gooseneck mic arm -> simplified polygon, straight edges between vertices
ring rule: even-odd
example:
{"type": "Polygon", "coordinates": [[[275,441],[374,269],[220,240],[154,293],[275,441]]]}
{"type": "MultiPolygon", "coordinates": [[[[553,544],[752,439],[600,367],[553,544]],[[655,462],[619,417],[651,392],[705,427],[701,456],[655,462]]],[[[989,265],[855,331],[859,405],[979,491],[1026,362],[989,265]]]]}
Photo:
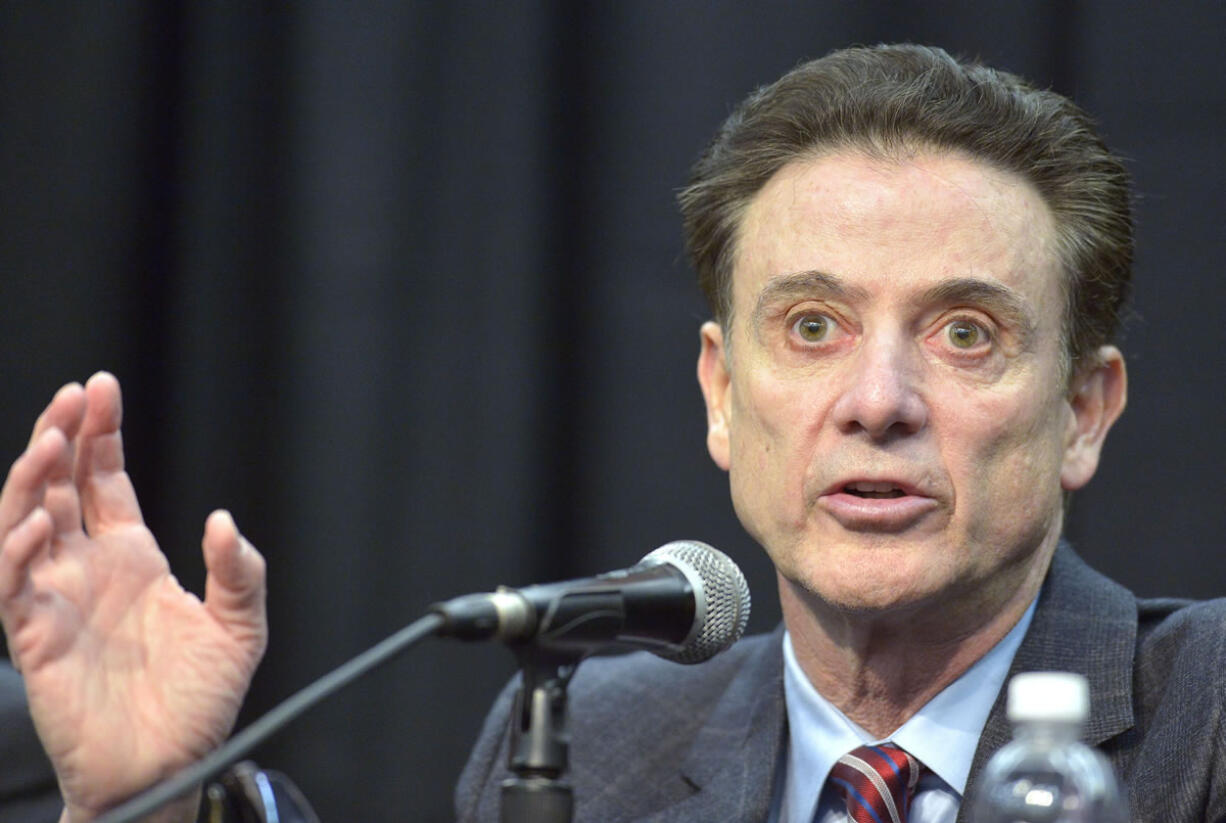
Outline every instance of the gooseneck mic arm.
{"type": "Polygon", "coordinates": [[[167,803],[189,793],[206,781],[220,773],[301,714],[324,699],[423,639],[437,632],[443,621],[438,614],[427,614],[287,699],[204,758],[99,817],[93,823],[131,823],[151,813],[167,803]]]}
{"type": "Polygon", "coordinates": [[[587,579],[462,597],[433,606],[430,613],[296,693],[204,758],[97,818],[95,823],[132,823],[216,776],[315,704],[432,634],[471,640],[503,638],[519,657],[524,683],[513,717],[511,767],[517,776],[512,789],[504,789],[504,822],[564,823],[570,819],[571,797],[562,779],[567,766],[566,687],[582,657],[613,642],[638,646],[679,662],[701,662],[732,644],[743,633],[749,612],[749,590],[738,568],[725,555],[702,543],[681,541],[657,549],[632,568],[587,579]]]}

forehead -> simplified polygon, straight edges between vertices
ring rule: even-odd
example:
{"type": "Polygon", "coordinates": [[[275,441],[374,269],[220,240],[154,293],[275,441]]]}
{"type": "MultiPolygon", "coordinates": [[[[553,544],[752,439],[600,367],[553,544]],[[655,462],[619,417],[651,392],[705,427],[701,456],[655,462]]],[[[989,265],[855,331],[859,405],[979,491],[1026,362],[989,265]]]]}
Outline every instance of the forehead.
{"type": "Polygon", "coordinates": [[[823,272],[860,286],[868,293],[931,290],[943,280],[979,280],[1011,289],[1041,310],[1060,304],[1063,290],[1054,242],[1055,224],[1049,208],[1032,185],[1021,177],[957,153],[921,152],[898,159],[882,159],[851,150],[793,161],[775,174],[750,202],[739,229],[733,273],[733,305],[736,316],[751,308],[771,280],[804,272],[823,272]]]}

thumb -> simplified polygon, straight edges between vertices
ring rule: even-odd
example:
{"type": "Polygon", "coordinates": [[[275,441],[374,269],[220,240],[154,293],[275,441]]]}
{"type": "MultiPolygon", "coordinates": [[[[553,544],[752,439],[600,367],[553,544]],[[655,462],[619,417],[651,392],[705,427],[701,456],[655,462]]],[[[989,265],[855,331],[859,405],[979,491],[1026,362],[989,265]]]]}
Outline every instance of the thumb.
{"type": "Polygon", "coordinates": [[[239,532],[229,512],[223,509],[212,512],[206,521],[202,545],[207,574],[205,594],[205,607],[219,622],[233,633],[245,635],[254,632],[258,638],[262,652],[267,632],[265,609],[266,592],[265,585],[266,566],[264,558],[239,532]]]}

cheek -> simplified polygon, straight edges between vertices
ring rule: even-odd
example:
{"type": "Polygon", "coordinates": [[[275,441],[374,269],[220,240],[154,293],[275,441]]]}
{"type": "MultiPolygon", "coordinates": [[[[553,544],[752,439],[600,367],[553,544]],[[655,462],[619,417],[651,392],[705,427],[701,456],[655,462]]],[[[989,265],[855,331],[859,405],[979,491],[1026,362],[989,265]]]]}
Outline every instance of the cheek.
{"type": "Polygon", "coordinates": [[[789,512],[785,517],[790,520],[801,516],[804,503],[804,484],[815,456],[814,448],[820,425],[820,410],[818,400],[798,382],[783,381],[763,376],[764,370],[739,382],[733,395],[730,434],[731,465],[730,476],[734,500],[739,509],[752,505],[774,508],[777,514],[784,510],[789,512]]]}
{"type": "Polygon", "coordinates": [[[733,425],[730,433],[734,455],[742,461],[744,468],[764,472],[779,471],[782,461],[791,459],[803,464],[806,460],[803,444],[818,427],[817,398],[812,396],[812,389],[797,381],[773,379],[765,369],[739,382],[733,397],[733,425]]]}
{"type": "Polygon", "coordinates": [[[1066,427],[1058,400],[1051,398],[1020,404],[1009,398],[987,398],[970,408],[964,417],[954,439],[965,447],[957,458],[962,467],[958,498],[965,506],[964,516],[972,521],[970,528],[976,531],[1046,531],[1062,500],[1060,481],[1063,437],[1066,427]]]}

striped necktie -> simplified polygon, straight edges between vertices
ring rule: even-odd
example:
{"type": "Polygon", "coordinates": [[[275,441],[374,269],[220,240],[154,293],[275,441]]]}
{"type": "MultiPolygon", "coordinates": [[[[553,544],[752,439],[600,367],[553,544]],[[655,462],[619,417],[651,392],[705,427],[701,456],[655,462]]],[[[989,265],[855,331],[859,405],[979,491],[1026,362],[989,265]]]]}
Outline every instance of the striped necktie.
{"type": "Polygon", "coordinates": [[[842,756],[832,769],[829,779],[845,799],[850,820],[860,823],[906,823],[911,797],[919,780],[922,766],[914,757],[891,743],[878,746],[862,746],[842,756]]]}

